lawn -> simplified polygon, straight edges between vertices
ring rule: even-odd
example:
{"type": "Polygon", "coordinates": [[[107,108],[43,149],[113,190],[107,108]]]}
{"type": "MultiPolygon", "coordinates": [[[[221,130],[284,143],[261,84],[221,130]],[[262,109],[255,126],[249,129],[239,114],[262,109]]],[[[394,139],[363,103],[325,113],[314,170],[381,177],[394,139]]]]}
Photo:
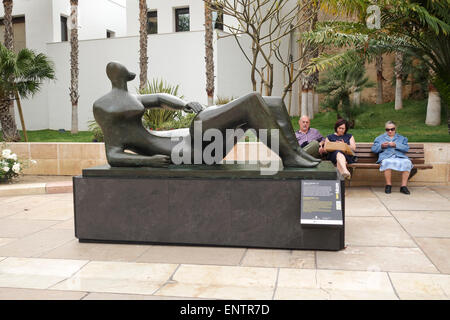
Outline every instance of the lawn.
{"type": "MultiPolygon", "coordinates": [[[[71,135],[70,131],[60,132],[57,130],[37,130],[35,131],[27,131],[27,134],[29,142],[92,142],[93,136],[90,131],[82,131],[77,134],[71,135]]],[[[22,142],[24,142],[23,133],[20,131],[22,138],[22,142]]]]}
{"type": "MultiPolygon", "coordinates": [[[[356,119],[355,128],[349,130],[349,133],[353,134],[357,142],[372,142],[379,135],[385,132],[384,127],[385,122],[389,120],[396,122],[398,129],[398,133],[407,137],[410,142],[450,142],[450,138],[446,121],[447,117],[444,109],[442,110],[441,121],[441,126],[429,126],[425,125],[426,109],[427,101],[405,100],[403,109],[395,111],[393,102],[377,105],[368,105],[360,107],[362,112],[356,119]]],[[[333,133],[336,120],[336,113],[333,111],[318,113],[311,121],[311,126],[319,130],[323,136],[333,133]]],[[[298,117],[292,117],[292,123],[295,130],[299,130],[298,117]]]]}
{"type": "MultiPolygon", "coordinates": [[[[357,142],[372,142],[376,136],[384,133],[384,125],[387,120],[392,120],[397,123],[399,133],[407,137],[410,142],[450,142],[450,138],[446,121],[447,117],[444,109],[442,112],[442,125],[434,127],[425,125],[426,109],[427,101],[405,100],[403,109],[398,111],[394,110],[394,103],[392,102],[379,105],[368,105],[361,107],[361,114],[357,116],[355,128],[348,131],[354,135],[357,142]]],[[[28,131],[28,137],[30,142],[92,142],[93,136],[91,132],[87,131],[82,131],[75,135],[71,135],[70,131],[62,132],[55,130],[40,130],[36,131],[28,131]]],[[[317,128],[321,132],[323,136],[333,133],[333,128],[336,121],[336,113],[332,111],[318,113],[311,122],[311,127],[317,128]]],[[[292,117],[292,123],[295,130],[299,130],[298,117],[292,117]]]]}

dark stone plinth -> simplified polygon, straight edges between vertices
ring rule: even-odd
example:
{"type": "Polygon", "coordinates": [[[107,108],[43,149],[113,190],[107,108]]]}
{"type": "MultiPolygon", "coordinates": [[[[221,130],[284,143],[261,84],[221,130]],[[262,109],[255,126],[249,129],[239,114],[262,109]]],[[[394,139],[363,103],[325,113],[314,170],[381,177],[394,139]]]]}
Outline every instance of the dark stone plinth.
{"type": "MultiPolygon", "coordinates": [[[[229,246],[299,249],[336,250],[344,249],[344,226],[306,226],[300,224],[301,179],[337,180],[337,170],[328,162],[322,162],[317,169],[293,168],[281,170],[278,174],[270,176],[261,176],[258,168],[254,167],[234,165],[210,166],[193,166],[166,168],[123,168],[97,167],[83,170],[83,176],[74,177],[75,229],[76,238],[82,241],[156,243],[229,246]]],[[[344,196],[343,182],[341,192],[344,196]]]]}

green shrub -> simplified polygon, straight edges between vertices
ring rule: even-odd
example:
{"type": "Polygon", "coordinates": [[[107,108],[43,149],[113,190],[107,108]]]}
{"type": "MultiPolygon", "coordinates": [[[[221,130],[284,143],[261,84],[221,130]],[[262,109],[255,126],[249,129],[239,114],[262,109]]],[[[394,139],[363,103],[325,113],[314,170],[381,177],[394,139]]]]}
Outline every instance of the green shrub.
{"type": "MultiPolygon", "coordinates": [[[[146,110],[142,119],[144,127],[151,129],[155,129],[159,128],[165,122],[180,118],[182,114],[181,111],[175,111],[163,109],[147,109],[146,110]]],[[[148,82],[145,88],[139,91],[140,94],[144,94],[165,93],[173,95],[183,99],[183,96],[178,94],[179,87],[178,85],[174,86],[169,84],[163,80],[152,79],[152,82],[148,82]]]]}
{"type": "Polygon", "coordinates": [[[181,116],[177,118],[173,119],[172,119],[161,124],[159,127],[160,130],[169,130],[183,128],[189,128],[192,121],[196,115],[195,113],[190,113],[192,114],[186,114],[185,116],[181,116]]]}
{"type": "Polygon", "coordinates": [[[233,96],[231,98],[220,96],[218,96],[215,102],[216,105],[223,105],[228,103],[235,99],[233,96]]]}
{"type": "Polygon", "coordinates": [[[95,120],[92,120],[88,122],[88,128],[89,130],[92,134],[94,138],[93,137],[93,141],[98,142],[103,142],[104,140],[103,132],[98,124],[95,120]]]}

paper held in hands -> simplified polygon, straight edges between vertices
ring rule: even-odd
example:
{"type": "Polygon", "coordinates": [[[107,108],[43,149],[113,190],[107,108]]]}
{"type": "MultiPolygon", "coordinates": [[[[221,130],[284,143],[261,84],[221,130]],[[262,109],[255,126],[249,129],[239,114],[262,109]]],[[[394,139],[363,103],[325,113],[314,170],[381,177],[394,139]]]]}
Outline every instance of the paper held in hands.
{"type": "Polygon", "coordinates": [[[327,153],[333,152],[336,151],[341,151],[348,155],[355,156],[355,154],[348,144],[347,143],[337,142],[327,142],[325,145],[325,149],[327,153]]]}

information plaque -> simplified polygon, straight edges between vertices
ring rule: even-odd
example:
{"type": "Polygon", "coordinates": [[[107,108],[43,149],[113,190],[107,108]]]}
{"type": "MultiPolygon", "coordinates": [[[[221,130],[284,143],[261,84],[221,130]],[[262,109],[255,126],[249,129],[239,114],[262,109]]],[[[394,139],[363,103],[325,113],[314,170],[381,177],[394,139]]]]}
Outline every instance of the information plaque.
{"type": "Polygon", "coordinates": [[[338,180],[301,180],[301,208],[300,223],[303,224],[326,225],[343,225],[342,205],[341,182],[338,180]]]}

